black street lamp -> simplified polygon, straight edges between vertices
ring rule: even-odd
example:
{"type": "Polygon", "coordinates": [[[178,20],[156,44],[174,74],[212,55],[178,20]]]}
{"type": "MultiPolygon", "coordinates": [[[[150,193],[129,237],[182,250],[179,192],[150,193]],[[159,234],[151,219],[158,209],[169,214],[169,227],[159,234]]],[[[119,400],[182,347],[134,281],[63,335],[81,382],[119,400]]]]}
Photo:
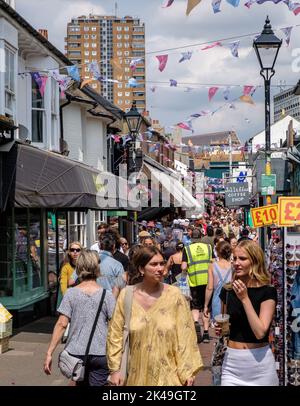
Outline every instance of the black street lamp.
{"type": "MultiPolygon", "coordinates": [[[[128,158],[127,162],[128,168],[128,173],[129,177],[132,173],[137,173],[141,169],[143,160],[143,154],[141,148],[136,148],[136,139],[139,133],[140,128],[143,118],[139,112],[136,107],[136,103],[137,102],[133,101],[132,107],[124,116],[131,136],[131,140],[128,144],[128,158]]],[[[137,244],[138,234],[137,211],[134,211],[133,238],[135,243],[137,244]]],[[[135,184],[139,184],[139,179],[135,178],[135,184]]]]}
{"type": "MultiPolygon", "coordinates": [[[[270,23],[269,17],[267,16],[262,33],[252,42],[261,68],[260,75],[264,78],[265,96],[265,150],[266,164],[265,171],[266,175],[271,175],[271,154],[270,121],[270,87],[271,79],[275,73],[274,67],[278,54],[280,48],[282,44],[282,40],[281,40],[275,36],[270,23]]],[[[271,196],[267,196],[267,204],[271,204],[271,196]]]]}
{"type": "Polygon", "coordinates": [[[131,141],[127,144],[129,145],[128,154],[128,173],[136,172],[140,170],[141,166],[142,156],[142,152],[140,148],[136,149],[136,138],[139,133],[140,128],[143,118],[139,112],[136,107],[136,103],[137,102],[133,101],[132,108],[124,115],[131,137],[131,141]]]}

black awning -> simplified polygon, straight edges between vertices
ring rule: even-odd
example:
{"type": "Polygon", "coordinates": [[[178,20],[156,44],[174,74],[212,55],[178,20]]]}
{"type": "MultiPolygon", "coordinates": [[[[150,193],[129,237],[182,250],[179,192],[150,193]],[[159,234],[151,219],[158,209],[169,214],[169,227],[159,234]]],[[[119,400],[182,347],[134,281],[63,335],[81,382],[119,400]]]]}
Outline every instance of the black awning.
{"type": "MultiPolygon", "coordinates": [[[[7,195],[3,210],[7,204],[14,207],[43,208],[74,208],[101,209],[105,210],[122,208],[130,210],[130,206],[124,198],[127,194],[127,181],[108,172],[100,172],[94,168],[52,152],[42,150],[27,144],[16,142],[8,153],[2,153],[4,164],[3,176],[5,180],[7,195]]],[[[139,208],[132,208],[131,210],[139,210],[139,208]]]]}
{"type": "Polygon", "coordinates": [[[138,221],[147,220],[147,221],[154,220],[159,220],[163,217],[171,213],[175,213],[176,209],[177,208],[171,207],[149,207],[141,210],[138,215],[138,221]]]}

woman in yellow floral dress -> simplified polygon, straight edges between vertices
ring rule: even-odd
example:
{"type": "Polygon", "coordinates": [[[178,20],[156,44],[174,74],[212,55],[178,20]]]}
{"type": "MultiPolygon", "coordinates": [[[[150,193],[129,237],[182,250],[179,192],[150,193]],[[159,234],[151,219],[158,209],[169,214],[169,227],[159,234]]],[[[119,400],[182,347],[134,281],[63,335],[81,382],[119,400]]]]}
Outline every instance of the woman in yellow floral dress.
{"type": "MultiPolygon", "coordinates": [[[[134,263],[137,271],[142,277],[142,281],[134,286],[130,327],[130,354],[129,369],[126,386],[172,386],[193,385],[195,376],[203,365],[202,359],[198,347],[194,324],[188,303],[178,288],[162,283],[165,272],[165,262],[161,253],[156,247],[147,247],[139,249],[134,258],[134,263]]],[[[107,355],[110,372],[110,384],[115,385],[124,385],[119,371],[121,362],[124,319],[124,304],[125,288],[119,295],[113,317],[110,323],[107,344],[107,355]]]]}

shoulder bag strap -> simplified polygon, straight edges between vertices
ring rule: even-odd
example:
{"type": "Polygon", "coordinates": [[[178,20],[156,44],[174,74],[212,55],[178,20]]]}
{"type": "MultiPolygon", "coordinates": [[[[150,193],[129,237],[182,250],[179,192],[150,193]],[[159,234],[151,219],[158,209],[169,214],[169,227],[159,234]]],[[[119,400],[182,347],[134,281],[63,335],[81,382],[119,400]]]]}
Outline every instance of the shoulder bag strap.
{"type": "Polygon", "coordinates": [[[124,304],[124,309],[125,319],[124,328],[126,332],[126,329],[129,333],[129,327],[131,316],[132,305],[133,297],[133,290],[134,286],[132,285],[128,286],[127,285],[125,289],[124,304]]]}
{"type": "Polygon", "coordinates": [[[129,333],[131,314],[132,310],[133,292],[134,286],[130,285],[125,288],[124,305],[124,321],[123,336],[122,351],[122,355],[120,367],[120,372],[122,376],[125,380],[127,376],[129,357],[129,333]]]}
{"type": "Polygon", "coordinates": [[[86,365],[88,355],[90,347],[95,330],[98,319],[102,308],[106,292],[106,291],[104,288],[103,291],[99,305],[97,312],[92,329],[89,339],[85,354],[84,359],[84,365],[86,365]]]}

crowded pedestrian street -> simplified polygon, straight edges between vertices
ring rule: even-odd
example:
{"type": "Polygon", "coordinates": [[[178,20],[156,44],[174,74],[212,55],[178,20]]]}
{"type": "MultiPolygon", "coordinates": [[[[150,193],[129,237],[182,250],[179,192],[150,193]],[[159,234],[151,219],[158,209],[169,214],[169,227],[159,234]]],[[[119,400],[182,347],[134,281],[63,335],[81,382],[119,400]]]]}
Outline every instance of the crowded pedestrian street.
{"type": "Polygon", "coordinates": [[[217,394],[221,387],[275,387],[285,395],[300,385],[300,83],[299,32],[300,2],[281,0],[116,0],[0,0],[0,365],[0,387],[61,388],[75,398],[74,386],[84,388],[96,387],[99,392],[83,392],[102,400],[120,400],[135,403],[139,400],[200,400],[204,393],[217,394]]]}

